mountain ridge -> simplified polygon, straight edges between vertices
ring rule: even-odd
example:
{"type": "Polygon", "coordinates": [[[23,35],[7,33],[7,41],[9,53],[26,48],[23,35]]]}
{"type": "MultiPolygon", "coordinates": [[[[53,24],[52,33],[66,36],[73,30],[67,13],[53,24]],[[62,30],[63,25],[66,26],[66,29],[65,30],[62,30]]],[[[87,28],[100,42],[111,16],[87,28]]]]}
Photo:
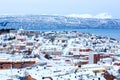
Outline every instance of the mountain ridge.
{"type": "Polygon", "coordinates": [[[98,28],[96,29],[103,28],[120,28],[120,19],[106,19],[90,18],[83,18],[71,17],[63,16],[47,15],[25,15],[19,16],[21,15],[17,16],[11,16],[7,15],[9,16],[0,16],[0,28],[13,28],[18,29],[22,26],[24,29],[28,30],[32,29],[30,30],[34,29],[32,30],[47,29],[79,29],[98,28]]]}

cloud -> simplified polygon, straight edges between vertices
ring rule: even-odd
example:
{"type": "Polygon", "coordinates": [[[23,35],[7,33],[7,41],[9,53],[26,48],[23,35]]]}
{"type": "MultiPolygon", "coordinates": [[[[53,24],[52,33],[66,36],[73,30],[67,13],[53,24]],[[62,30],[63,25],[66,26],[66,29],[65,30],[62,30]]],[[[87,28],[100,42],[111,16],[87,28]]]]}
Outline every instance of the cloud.
{"type": "Polygon", "coordinates": [[[85,18],[100,18],[101,19],[112,18],[112,15],[111,15],[107,13],[101,13],[99,14],[98,14],[94,16],[90,14],[71,14],[66,16],[68,17],[72,17],[85,18]]]}

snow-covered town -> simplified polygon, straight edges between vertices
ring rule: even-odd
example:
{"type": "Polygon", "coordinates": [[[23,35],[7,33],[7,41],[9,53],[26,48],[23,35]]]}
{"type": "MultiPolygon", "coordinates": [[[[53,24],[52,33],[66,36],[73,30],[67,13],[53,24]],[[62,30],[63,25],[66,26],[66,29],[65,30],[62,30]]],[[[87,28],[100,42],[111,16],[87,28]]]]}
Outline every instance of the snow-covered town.
{"type": "Polygon", "coordinates": [[[115,39],[102,36],[98,36],[93,34],[77,32],[78,31],[46,31],[48,32],[40,31],[28,31],[21,29],[17,31],[13,30],[8,33],[1,33],[0,36],[0,80],[120,80],[120,41],[119,41],[115,39]]]}

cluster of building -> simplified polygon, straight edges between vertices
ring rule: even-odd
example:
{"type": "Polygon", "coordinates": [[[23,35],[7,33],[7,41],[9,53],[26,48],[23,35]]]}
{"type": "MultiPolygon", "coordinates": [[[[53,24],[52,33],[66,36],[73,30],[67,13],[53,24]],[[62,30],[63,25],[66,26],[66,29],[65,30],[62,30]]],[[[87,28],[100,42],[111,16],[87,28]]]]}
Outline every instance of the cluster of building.
{"type": "Polygon", "coordinates": [[[4,76],[2,80],[23,80],[22,76],[23,77],[29,74],[32,78],[30,80],[82,80],[120,80],[119,76],[120,74],[119,69],[120,71],[120,41],[110,38],[87,33],[82,33],[74,31],[51,31],[47,32],[39,31],[26,31],[22,29],[21,29],[17,31],[12,31],[9,33],[4,33],[0,35],[0,66],[1,72],[0,70],[0,75],[4,76]]]}

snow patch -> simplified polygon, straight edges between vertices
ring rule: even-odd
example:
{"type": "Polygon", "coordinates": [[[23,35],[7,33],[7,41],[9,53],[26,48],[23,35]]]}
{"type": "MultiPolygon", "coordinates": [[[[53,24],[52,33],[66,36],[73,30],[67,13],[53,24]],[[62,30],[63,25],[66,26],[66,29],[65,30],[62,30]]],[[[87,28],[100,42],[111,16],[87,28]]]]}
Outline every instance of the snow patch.
{"type": "Polygon", "coordinates": [[[96,18],[104,18],[102,19],[107,18],[112,18],[112,15],[111,15],[107,13],[101,13],[93,17],[96,18]]]}
{"type": "Polygon", "coordinates": [[[101,13],[99,14],[98,14],[94,16],[90,14],[71,14],[66,16],[68,17],[72,17],[85,18],[100,18],[101,19],[112,18],[112,15],[111,15],[107,13],[101,13]]]}

